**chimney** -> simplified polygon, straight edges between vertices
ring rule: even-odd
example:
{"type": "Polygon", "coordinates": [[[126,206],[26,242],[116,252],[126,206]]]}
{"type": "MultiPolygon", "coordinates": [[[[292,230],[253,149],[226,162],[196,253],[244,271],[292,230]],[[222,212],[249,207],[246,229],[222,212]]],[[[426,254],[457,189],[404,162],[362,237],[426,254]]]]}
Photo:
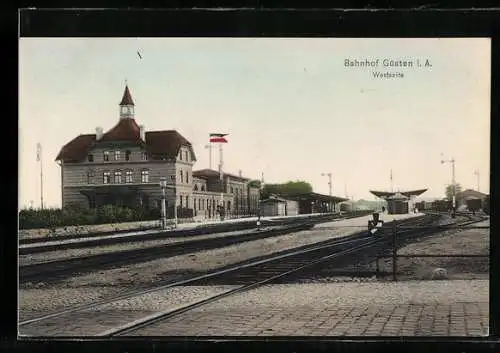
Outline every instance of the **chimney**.
{"type": "Polygon", "coordinates": [[[145,141],[145,126],[143,125],[138,126],[140,127],[140,136],[141,140],[145,141]]]}
{"type": "Polygon", "coordinates": [[[102,138],[103,134],[103,129],[100,127],[96,127],[96,140],[100,140],[102,138]]]}

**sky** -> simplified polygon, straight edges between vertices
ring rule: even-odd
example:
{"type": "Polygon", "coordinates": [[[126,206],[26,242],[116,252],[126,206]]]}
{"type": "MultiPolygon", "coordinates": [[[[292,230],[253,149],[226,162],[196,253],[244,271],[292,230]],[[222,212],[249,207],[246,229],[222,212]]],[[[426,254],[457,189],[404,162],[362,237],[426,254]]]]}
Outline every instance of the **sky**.
{"type": "MultiPolygon", "coordinates": [[[[441,160],[455,159],[456,181],[466,188],[478,189],[475,169],[479,171],[480,192],[489,192],[490,142],[490,40],[482,38],[452,39],[256,38],[19,38],[19,207],[39,207],[41,190],[40,163],[36,159],[36,143],[42,144],[43,192],[45,207],[61,207],[60,166],[54,161],[62,146],[80,134],[95,133],[95,128],[111,129],[119,120],[119,103],[127,80],[135,105],[136,121],[148,130],[177,130],[192,143],[197,159],[194,169],[209,168],[209,151],[204,148],[211,132],[227,133],[228,144],[224,145],[224,171],[259,179],[264,172],[264,182],[273,183],[300,180],[308,181],[316,192],[329,194],[328,178],[321,173],[332,173],[333,195],[375,200],[368,190],[391,190],[390,174],[392,169],[394,190],[429,188],[424,197],[444,197],[445,186],[451,182],[451,163],[440,164],[441,160]],[[345,59],[362,61],[379,59],[378,67],[345,67],[345,59]],[[413,61],[413,67],[383,67],[384,59],[413,61]],[[402,73],[404,77],[376,78],[374,72],[402,73]]],[[[212,166],[216,170],[219,156],[214,150],[212,166]]]]}

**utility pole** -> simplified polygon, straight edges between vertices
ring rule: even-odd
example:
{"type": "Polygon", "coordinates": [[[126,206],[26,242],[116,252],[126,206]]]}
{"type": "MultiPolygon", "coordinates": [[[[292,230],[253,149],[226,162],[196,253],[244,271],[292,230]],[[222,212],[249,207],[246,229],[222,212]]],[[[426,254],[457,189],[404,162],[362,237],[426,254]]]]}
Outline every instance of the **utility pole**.
{"type": "Polygon", "coordinates": [[[453,158],[450,160],[441,160],[441,164],[448,163],[450,163],[452,168],[452,217],[456,216],[455,215],[456,205],[456,191],[455,172],[455,159],[453,158]]]}
{"type": "Polygon", "coordinates": [[[40,197],[41,197],[40,203],[42,211],[44,209],[43,194],[43,165],[42,152],[42,148],[41,143],[37,143],[37,161],[40,162],[40,177],[41,193],[40,197]]]}
{"type": "Polygon", "coordinates": [[[476,175],[477,179],[477,191],[480,192],[480,174],[478,170],[475,170],[474,175],[476,175]]]}
{"type": "Polygon", "coordinates": [[[391,192],[393,192],[393,179],[392,168],[390,171],[390,182],[391,192]]]}
{"type": "Polygon", "coordinates": [[[332,173],[328,172],[330,173],[321,173],[322,176],[328,176],[329,182],[328,181],[329,189],[329,196],[332,196],[332,173]]]}

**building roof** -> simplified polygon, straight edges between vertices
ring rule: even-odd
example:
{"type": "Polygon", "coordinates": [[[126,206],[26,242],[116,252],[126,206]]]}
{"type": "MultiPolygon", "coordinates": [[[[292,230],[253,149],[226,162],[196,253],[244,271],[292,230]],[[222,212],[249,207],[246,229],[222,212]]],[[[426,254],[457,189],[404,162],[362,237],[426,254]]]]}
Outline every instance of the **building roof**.
{"type": "MultiPolygon", "coordinates": [[[[212,178],[217,177],[217,179],[220,175],[219,171],[218,171],[211,169],[204,169],[200,170],[194,171],[192,173],[193,177],[204,178],[212,178]]],[[[251,179],[247,178],[228,173],[223,172],[223,175],[226,176],[230,177],[233,179],[241,180],[246,182],[250,180],[251,179]]]]}
{"type": "Polygon", "coordinates": [[[309,200],[326,201],[339,202],[348,201],[348,199],[339,197],[326,195],[312,192],[309,193],[293,195],[279,195],[284,198],[289,199],[300,201],[301,200],[309,200]]]}
{"type": "Polygon", "coordinates": [[[130,119],[120,119],[117,125],[116,125],[111,129],[103,135],[100,141],[140,141],[140,128],[134,119],[128,118],[130,119]]]}
{"type": "Polygon", "coordinates": [[[164,154],[169,158],[175,158],[178,154],[181,146],[189,146],[192,161],[196,159],[191,143],[175,130],[151,131],[145,133],[145,143],[140,140],[140,135],[139,128],[133,119],[122,119],[117,125],[103,135],[100,140],[96,140],[96,135],[92,134],[80,135],[62,147],[55,161],[61,160],[65,162],[77,162],[83,160],[91,149],[97,145],[102,141],[129,141],[143,144],[149,154],[164,154]]]}
{"type": "Polygon", "coordinates": [[[134,103],[131,96],[128,86],[129,85],[126,85],[122,99],[119,105],[134,105],[134,103]]]}
{"type": "Polygon", "coordinates": [[[374,191],[370,190],[370,194],[371,193],[376,196],[384,199],[395,195],[398,193],[407,197],[416,196],[418,196],[424,193],[428,189],[417,189],[419,190],[404,191],[392,192],[378,191],[374,191]]]}
{"type": "Polygon", "coordinates": [[[390,196],[386,197],[386,199],[391,200],[408,200],[409,198],[410,197],[399,192],[396,193],[390,196]]]}
{"type": "Polygon", "coordinates": [[[457,193],[457,196],[467,200],[468,199],[483,199],[488,196],[488,195],[472,189],[467,189],[457,193]]]}

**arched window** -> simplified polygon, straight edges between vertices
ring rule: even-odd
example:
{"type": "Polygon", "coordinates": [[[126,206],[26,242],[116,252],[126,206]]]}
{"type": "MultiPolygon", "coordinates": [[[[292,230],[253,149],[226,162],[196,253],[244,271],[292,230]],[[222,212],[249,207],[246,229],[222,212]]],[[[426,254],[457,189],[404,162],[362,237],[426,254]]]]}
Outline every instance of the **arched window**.
{"type": "Polygon", "coordinates": [[[120,184],[122,181],[122,175],[121,171],[115,171],[114,174],[114,183],[116,184],[120,184]]]}
{"type": "Polygon", "coordinates": [[[194,191],[198,191],[198,185],[196,184],[194,184],[194,191]]]}

